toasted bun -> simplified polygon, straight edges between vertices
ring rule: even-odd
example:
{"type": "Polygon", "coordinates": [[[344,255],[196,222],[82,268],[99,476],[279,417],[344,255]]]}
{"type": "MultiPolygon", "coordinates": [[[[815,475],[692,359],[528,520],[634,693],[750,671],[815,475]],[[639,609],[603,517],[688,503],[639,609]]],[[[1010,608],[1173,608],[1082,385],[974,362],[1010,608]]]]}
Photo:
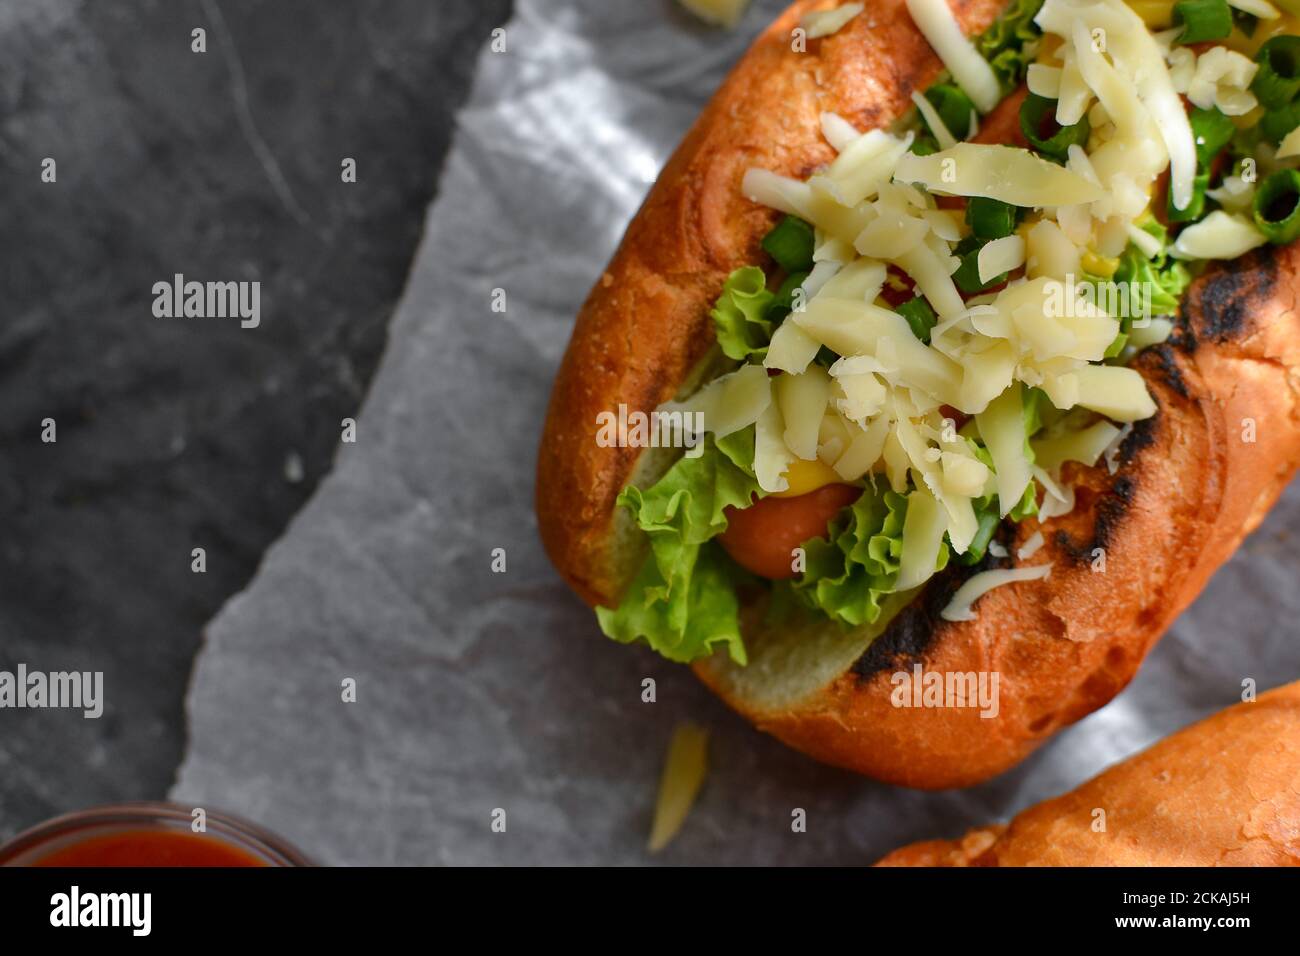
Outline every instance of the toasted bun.
{"type": "Polygon", "coordinates": [[[1042,803],[1018,815],[1009,825],[972,830],[960,840],[920,842],[890,853],[877,866],[1300,866],[1300,682],[1261,695],[1256,702],[1239,704],[1181,731],[1112,768],[1067,795],[1042,803]]]}
{"type": "MultiPolygon", "coordinates": [[[[1297,250],[1268,248],[1200,278],[1188,293],[1176,338],[1141,355],[1136,363],[1160,408],[1155,417],[1137,424],[1121,449],[1119,470],[1067,468],[1064,478],[1078,487],[1075,511],[1041,525],[1047,543],[1033,563],[1053,562],[1051,578],[997,588],[977,602],[975,622],[947,623],[938,614],[972,568],[949,568],[884,627],[845,631],[824,621],[800,620],[766,627],[761,606],[748,609],[743,624],[750,664],[740,669],[719,655],[694,665],[702,680],[756,725],[812,756],[886,781],[925,789],[977,783],[1016,764],[1052,733],[1103,705],[1128,683],[1154,642],[1262,517],[1290,478],[1300,453],[1300,414],[1294,376],[1300,365],[1300,320],[1295,313],[1297,250]],[[927,671],[998,674],[997,716],[982,716],[978,708],[902,708],[891,703],[892,676],[919,664],[927,671]],[[1243,441],[1246,420],[1252,420],[1256,441],[1243,441]]],[[[743,198],[739,181],[750,165],[802,177],[832,157],[818,126],[822,110],[838,111],[863,129],[888,125],[910,106],[910,93],[932,83],[941,67],[899,0],[880,0],[837,34],[791,53],[789,32],[815,3],[796,3],[756,43],[716,95],[665,170],[582,312],[556,381],[540,453],[537,505],[543,541],[561,573],[588,603],[615,606],[646,551],[614,500],[624,484],[652,481],[665,463],[634,448],[599,448],[594,441],[596,414],[622,404],[648,412],[695,380],[714,343],[709,310],[731,269],[765,260],[758,243],[776,216],[743,198]]],[[[955,5],[967,33],[982,31],[1002,8],[998,0],[970,0],[955,5]]],[[[1006,142],[1014,139],[1014,101],[987,118],[981,139],[1006,142]]],[[[1029,519],[1002,533],[1012,551],[1041,526],[1029,519]]]]}

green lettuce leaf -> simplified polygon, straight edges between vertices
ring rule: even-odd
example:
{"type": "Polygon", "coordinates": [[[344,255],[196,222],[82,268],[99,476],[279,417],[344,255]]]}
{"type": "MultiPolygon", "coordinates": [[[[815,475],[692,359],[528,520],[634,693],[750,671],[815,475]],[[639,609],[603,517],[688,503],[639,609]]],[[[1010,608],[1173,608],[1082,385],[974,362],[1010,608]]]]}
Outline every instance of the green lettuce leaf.
{"type": "Polygon", "coordinates": [[[1044,0],[1016,0],[976,41],[977,50],[988,61],[999,81],[1004,97],[1024,82],[1028,67],[1036,55],[1041,31],[1033,21],[1044,0]]]}
{"type": "Polygon", "coordinates": [[[630,486],[621,493],[617,502],[631,511],[639,527],[648,534],[652,551],[617,609],[597,608],[597,616],[604,634],[625,644],[644,638],[653,649],[672,661],[687,662],[709,655],[717,644],[725,645],[733,660],[743,664],[746,658],[739,626],[739,603],[734,589],[746,576],[711,539],[726,529],[725,507],[749,505],[754,495],[763,495],[753,474],[754,432],[752,427],[719,439],[708,438],[697,458],[682,457],[656,484],[645,490],[630,486]]]}
{"type": "MultiPolygon", "coordinates": [[[[852,627],[875,622],[881,613],[881,598],[895,590],[902,548],[902,531],[908,503],[908,497],[891,491],[880,491],[869,485],[858,500],[830,525],[828,537],[812,539],[804,544],[806,567],[802,576],[792,584],[792,590],[807,606],[821,611],[832,619],[852,627]]],[[[946,544],[941,547],[936,570],[946,567],[949,551],[946,544]]]]}
{"type": "Polygon", "coordinates": [[[733,271],[728,278],[711,314],[714,321],[717,339],[725,355],[734,360],[744,361],[754,356],[764,357],[772,332],[772,324],[766,317],[766,313],[775,296],[766,289],[766,278],[761,268],[750,266],[733,271]]]}
{"type": "MultiPolygon", "coordinates": [[[[1151,293],[1150,307],[1152,316],[1176,314],[1183,293],[1192,278],[1185,265],[1168,255],[1168,229],[1153,219],[1139,227],[1160,240],[1165,250],[1150,260],[1132,243],[1124,251],[1114,277],[1116,282],[1137,283],[1144,289],[1149,289],[1151,293]]],[[[1122,320],[1122,332],[1128,332],[1133,315],[1116,316],[1122,320]]]]}
{"type": "Polygon", "coordinates": [[[1153,258],[1149,258],[1131,242],[1121,255],[1114,275],[1109,279],[1085,273],[1079,283],[1093,285],[1096,302],[1117,303],[1120,307],[1114,317],[1120,321],[1120,331],[1105,357],[1112,358],[1120,354],[1136,319],[1140,317],[1143,305],[1142,296],[1150,295],[1149,312],[1151,317],[1177,314],[1182,296],[1193,276],[1188,267],[1168,254],[1169,241],[1167,228],[1156,220],[1151,219],[1139,227],[1162,242],[1162,251],[1153,258]],[[1108,285],[1123,287],[1128,291],[1120,295],[1120,289],[1102,289],[1108,285]]]}

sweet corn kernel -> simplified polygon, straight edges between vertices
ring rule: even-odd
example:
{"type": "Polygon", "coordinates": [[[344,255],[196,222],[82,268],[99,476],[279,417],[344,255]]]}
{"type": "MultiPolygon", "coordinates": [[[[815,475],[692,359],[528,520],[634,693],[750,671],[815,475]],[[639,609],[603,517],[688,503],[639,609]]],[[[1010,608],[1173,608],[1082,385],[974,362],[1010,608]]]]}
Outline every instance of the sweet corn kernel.
{"type": "Polygon", "coordinates": [[[789,498],[809,493],[829,484],[843,481],[832,467],[818,459],[810,460],[796,459],[783,473],[790,485],[787,491],[773,493],[773,497],[789,498]]]}
{"type": "Polygon", "coordinates": [[[1171,26],[1173,19],[1173,10],[1174,0],[1128,0],[1128,4],[1139,16],[1148,27],[1157,30],[1162,30],[1171,26]]]}
{"type": "Polygon", "coordinates": [[[1120,259],[1101,256],[1090,249],[1082,254],[1081,265],[1086,273],[1108,279],[1112,277],[1118,268],[1120,259]]]}

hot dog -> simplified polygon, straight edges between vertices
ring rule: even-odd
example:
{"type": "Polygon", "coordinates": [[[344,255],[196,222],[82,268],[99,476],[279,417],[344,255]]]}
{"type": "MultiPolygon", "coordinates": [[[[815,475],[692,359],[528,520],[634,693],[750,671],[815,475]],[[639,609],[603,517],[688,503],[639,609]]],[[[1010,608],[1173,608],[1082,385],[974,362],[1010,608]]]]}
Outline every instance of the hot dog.
{"type": "Polygon", "coordinates": [[[894,783],[929,789],[973,784],[1012,766],[1060,728],[1101,707],[1126,685],[1163,631],[1267,512],[1300,460],[1300,322],[1295,311],[1300,185],[1287,139],[1299,124],[1291,16],[1233,22],[1227,37],[1202,22],[1172,24],[1173,8],[1111,0],[881,0],[857,12],[824,2],[797,2],[761,35],[719,90],[667,165],[581,311],[555,383],[539,453],[537,506],[541,536],[561,575],[594,607],[605,633],[690,664],[707,684],[756,725],[815,757],[894,783]],[[596,422],[623,403],[704,441],[680,458],[640,441],[596,441],[596,422]],[[909,706],[904,686],[918,666],[950,690],[971,676],[997,676],[997,714],[946,693],[932,706],[909,706]],[[764,517],[782,508],[819,526],[826,498],[841,504],[821,531],[793,549],[764,517]]]}

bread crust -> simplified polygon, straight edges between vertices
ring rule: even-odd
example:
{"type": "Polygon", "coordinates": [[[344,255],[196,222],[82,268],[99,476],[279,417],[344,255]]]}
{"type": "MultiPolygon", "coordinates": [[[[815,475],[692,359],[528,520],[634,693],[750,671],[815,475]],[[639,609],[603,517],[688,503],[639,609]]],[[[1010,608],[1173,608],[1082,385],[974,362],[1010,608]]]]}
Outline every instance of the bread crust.
{"type": "MultiPolygon", "coordinates": [[[[1293,472],[1300,450],[1295,370],[1300,367],[1295,284],[1297,251],[1267,249],[1199,278],[1187,296],[1175,339],[1136,360],[1160,409],[1154,418],[1138,424],[1123,446],[1119,471],[1079,468],[1063,476],[1078,486],[1076,510],[1045,524],[1043,553],[1055,566],[1050,579],[999,587],[978,601],[976,621],[951,624],[937,615],[967,569],[951,569],[896,619],[854,666],[793,705],[767,706],[738,689],[734,667],[719,655],[693,665],[706,684],[762,729],[816,758],[890,782],[927,789],[971,785],[1013,766],[1055,731],[1102,706],[1126,685],[1155,641],[1267,511],[1293,472]],[[919,664],[927,671],[999,674],[999,715],[981,718],[978,708],[897,708],[891,703],[892,675],[919,664]],[[1241,441],[1243,419],[1255,420],[1256,442],[1241,441]],[[1098,548],[1105,553],[1105,573],[1093,569],[1098,548]]],[[[648,412],[670,397],[713,347],[709,310],[731,269],[764,260],[758,243],[776,216],[742,197],[739,180],[751,165],[802,177],[833,156],[817,125],[822,110],[838,111],[863,129],[886,126],[910,108],[910,94],[931,84],[942,67],[898,0],[881,0],[839,32],[796,54],[789,50],[789,32],[816,2],[797,2],[762,35],[715,96],[664,171],[581,313],[557,378],[540,449],[537,502],[542,541],[566,580],[588,603],[614,606],[643,556],[621,546],[614,515],[616,495],[638,469],[639,449],[599,448],[594,440],[596,414],[622,404],[648,412]]],[[[968,35],[984,30],[1002,8],[1001,0],[969,0],[952,4],[968,35]]],[[[1008,142],[1016,135],[1013,103],[986,121],[982,140],[1008,142]]],[[[1040,528],[1030,519],[1015,527],[1012,550],[1040,528]]]]}
{"type": "Polygon", "coordinates": [[[1300,866],[1300,682],[1262,694],[1256,702],[1239,704],[1181,731],[1108,770],[1072,792],[1022,812],[1007,825],[973,829],[960,839],[928,841],[903,847],[877,862],[877,866],[1300,866]],[[1104,830],[1094,829],[1103,818],[1097,811],[1104,811],[1104,830]]]}

